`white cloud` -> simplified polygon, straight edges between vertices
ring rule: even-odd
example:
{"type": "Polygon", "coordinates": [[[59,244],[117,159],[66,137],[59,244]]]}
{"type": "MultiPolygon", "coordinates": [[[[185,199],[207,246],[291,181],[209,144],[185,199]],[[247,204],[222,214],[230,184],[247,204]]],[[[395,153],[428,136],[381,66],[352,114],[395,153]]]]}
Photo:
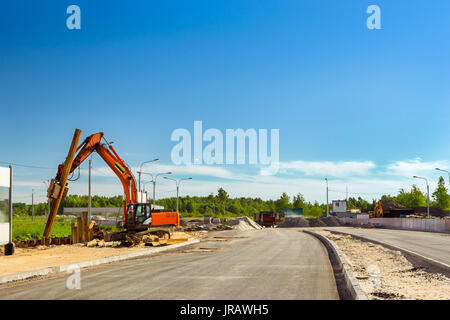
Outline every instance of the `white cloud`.
{"type": "Polygon", "coordinates": [[[338,162],[324,161],[320,162],[306,161],[294,161],[288,162],[280,163],[280,168],[287,172],[291,170],[304,173],[307,176],[320,176],[325,177],[329,176],[334,177],[345,177],[355,175],[366,175],[370,173],[370,170],[375,168],[377,166],[371,161],[366,161],[360,162],[354,161],[338,162]]]}
{"type": "MultiPolygon", "coordinates": [[[[249,179],[248,175],[237,174],[233,170],[218,166],[206,165],[175,165],[155,164],[150,167],[144,168],[143,167],[142,172],[147,172],[153,174],[159,173],[170,172],[175,175],[193,175],[213,177],[219,178],[234,179],[249,179]]],[[[116,177],[115,173],[108,167],[104,166],[105,167],[94,168],[91,175],[112,177],[116,177]]],[[[137,178],[137,174],[140,169],[139,167],[132,167],[131,169],[137,178]]],[[[87,169],[82,169],[81,171],[84,175],[88,173],[87,169]]]]}
{"type": "Polygon", "coordinates": [[[440,169],[449,170],[450,166],[450,162],[445,160],[436,161],[428,162],[422,162],[419,157],[415,159],[404,161],[399,161],[391,164],[387,166],[387,173],[389,174],[412,178],[412,176],[417,175],[423,175],[428,176],[432,173],[436,173],[435,167],[440,169]]]}

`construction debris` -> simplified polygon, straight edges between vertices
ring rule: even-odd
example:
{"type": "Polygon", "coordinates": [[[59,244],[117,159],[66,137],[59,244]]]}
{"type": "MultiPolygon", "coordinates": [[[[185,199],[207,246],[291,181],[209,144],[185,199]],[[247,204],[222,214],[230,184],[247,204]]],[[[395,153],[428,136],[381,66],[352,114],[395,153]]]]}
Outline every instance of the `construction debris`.
{"type": "Polygon", "coordinates": [[[350,235],[344,235],[331,233],[323,230],[319,230],[314,232],[322,234],[335,243],[344,256],[364,292],[365,292],[370,300],[400,300],[398,299],[413,300],[421,299],[428,300],[446,300],[450,299],[450,279],[445,274],[428,272],[424,267],[416,266],[406,258],[400,251],[392,250],[380,245],[365,241],[358,240],[350,235]]]}
{"type": "Polygon", "coordinates": [[[314,227],[337,226],[345,225],[342,221],[334,216],[326,216],[328,217],[308,218],[306,219],[302,217],[290,217],[286,219],[283,223],[278,226],[280,228],[307,227],[314,227]]]}
{"type": "Polygon", "coordinates": [[[277,227],[281,228],[285,228],[302,227],[308,227],[310,226],[308,220],[302,217],[294,217],[292,218],[288,218],[282,223],[277,227]]]}

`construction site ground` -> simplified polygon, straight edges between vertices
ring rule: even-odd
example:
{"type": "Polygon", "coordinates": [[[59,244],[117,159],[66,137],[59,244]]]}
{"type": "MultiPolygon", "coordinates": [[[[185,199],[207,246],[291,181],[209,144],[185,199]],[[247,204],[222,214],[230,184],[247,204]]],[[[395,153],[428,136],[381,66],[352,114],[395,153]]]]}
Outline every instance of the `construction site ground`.
{"type": "Polygon", "coordinates": [[[326,249],[319,240],[302,232],[297,228],[287,229],[233,230],[208,232],[206,237],[199,243],[154,255],[81,269],[81,290],[69,290],[66,286],[67,274],[57,274],[33,280],[0,285],[0,299],[173,299],[221,299],[225,300],[248,299],[339,299],[333,272],[326,249]]]}
{"type": "MultiPolygon", "coordinates": [[[[410,231],[389,230],[357,229],[351,228],[327,228],[332,231],[348,232],[348,235],[335,233],[319,228],[312,230],[325,236],[336,244],[355,275],[361,287],[369,299],[377,300],[382,299],[433,300],[450,300],[450,279],[447,274],[430,271],[426,266],[406,258],[401,251],[389,249],[381,245],[359,240],[349,234],[354,233],[364,236],[376,234],[381,235],[378,240],[392,243],[391,239],[395,238],[403,247],[401,239],[410,246],[414,245],[415,251],[426,252],[428,247],[438,246],[442,245],[442,241],[449,241],[448,235],[426,233],[410,231]],[[423,240],[428,238],[428,242],[423,240]]],[[[450,249],[448,245],[440,249],[449,253],[450,249]]]]}
{"type": "MultiPolygon", "coordinates": [[[[7,256],[0,253],[0,276],[35,270],[45,268],[85,261],[87,260],[103,258],[141,250],[145,248],[143,245],[131,247],[89,247],[83,244],[76,244],[72,245],[62,245],[40,246],[32,248],[15,248],[15,255],[7,256]]],[[[198,239],[203,237],[204,233],[200,232],[174,232],[171,239],[198,239]]]]}

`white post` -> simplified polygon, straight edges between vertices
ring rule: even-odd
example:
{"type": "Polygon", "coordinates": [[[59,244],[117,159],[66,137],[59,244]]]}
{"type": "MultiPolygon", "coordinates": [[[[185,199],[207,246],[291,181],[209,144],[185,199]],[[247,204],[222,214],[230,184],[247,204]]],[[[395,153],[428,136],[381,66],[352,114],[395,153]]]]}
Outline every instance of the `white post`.
{"type": "Polygon", "coordinates": [[[5,245],[4,254],[7,255],[13,255],[15,250],[15,247],[13,242],[12,241],[12,233],[13,213],[13,195],[12,191],[13,185],[13,172],[12,165],[9,166],[10,170],[10,174],[9,203],[9,243],[5,245]]]}
{"type": "Polygon", "coordinates": [[[32,221],[34,221],[34,189],[32,189],[32,221]]]}

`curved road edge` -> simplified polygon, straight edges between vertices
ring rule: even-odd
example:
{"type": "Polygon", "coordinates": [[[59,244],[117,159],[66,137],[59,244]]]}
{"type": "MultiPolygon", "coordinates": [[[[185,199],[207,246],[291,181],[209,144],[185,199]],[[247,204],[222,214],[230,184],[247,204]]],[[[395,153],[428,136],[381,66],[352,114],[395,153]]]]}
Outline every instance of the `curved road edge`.
{"type": "Polygon", "coordinates": [[[369,242],[383,246],[391,250],[398,251],[402,252],[407,258],[427,267],[431,269],[436,272],[443,273],[450,276],[450,265],[438,261],[407,249],[392,245],[373,239],[367,238],[363,236],[343,232],[329,229],[323,229],[329,232],[344,235],[349,235],[357,239],[362,241],[369,242]]]}
{"type": "MultiPolygon", "coordinates": [[[[333,242],[324,236],[308,230],[303,230],[303,232],[313,236],[320,240],[326,248],[330,257],[332,263],[334,259],[335,264],[337,264],[337,272],[342,273],[343,277],[343,282],[345,289],[348,293],[352,300],[368,300],[367,297],[361,288],[358,282],[345,259],[333,242]]],[[[336,277],[336,269],[335,271],[335,279],[336,277]]],[[[335,280],[338,282],[338,279],[335,280]]]]}

